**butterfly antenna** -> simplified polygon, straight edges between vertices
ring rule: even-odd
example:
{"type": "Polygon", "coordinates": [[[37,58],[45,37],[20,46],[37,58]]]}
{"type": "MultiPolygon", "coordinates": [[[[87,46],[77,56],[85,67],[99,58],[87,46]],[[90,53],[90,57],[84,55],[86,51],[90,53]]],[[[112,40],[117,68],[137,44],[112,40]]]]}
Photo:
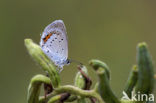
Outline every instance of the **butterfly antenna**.
{"type": "Polygon", "coordinates": [[[78,65],[82,66],[84,65],[80,62],[76,60],[70,59],[68,59],[69,63],[73,63],[73,62],[78,64],[78,65]]]}

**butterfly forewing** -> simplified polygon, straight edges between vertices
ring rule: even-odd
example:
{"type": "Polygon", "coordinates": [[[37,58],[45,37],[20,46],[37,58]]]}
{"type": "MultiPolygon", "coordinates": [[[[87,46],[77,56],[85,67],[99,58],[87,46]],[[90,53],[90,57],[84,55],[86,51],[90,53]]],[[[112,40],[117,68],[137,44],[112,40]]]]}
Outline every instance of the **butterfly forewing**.
{"type": "Polygon", "coordinates": [[[47,56],[56,64],[61,67],[62,66],[64,65],[68,57],[68,44],[67,40],[66,29],[64,24],[62,20],[57,20],[53,22],[46,27],[42,35],[40,43],[42,49],[47,56]]]}

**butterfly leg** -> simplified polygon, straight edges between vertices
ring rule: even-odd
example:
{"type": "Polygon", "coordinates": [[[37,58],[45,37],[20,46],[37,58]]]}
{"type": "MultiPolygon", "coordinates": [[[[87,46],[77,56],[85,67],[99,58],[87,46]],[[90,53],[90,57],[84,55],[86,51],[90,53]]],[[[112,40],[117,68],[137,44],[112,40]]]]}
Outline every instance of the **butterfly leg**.
{"type": "Polygon", "coordinates": [[[63,69],[63,67],[57,67],[57,70],[60,74],[63,69]]]}

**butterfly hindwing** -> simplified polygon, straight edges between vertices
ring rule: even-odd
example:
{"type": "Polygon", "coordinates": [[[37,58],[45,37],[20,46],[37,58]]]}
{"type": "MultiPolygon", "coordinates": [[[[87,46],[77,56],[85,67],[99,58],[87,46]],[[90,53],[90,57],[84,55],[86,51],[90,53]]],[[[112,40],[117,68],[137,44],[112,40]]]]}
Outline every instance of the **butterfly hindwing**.
{"type": "Polygon", "coordinates": [[[53,22],[46,27],[41,37],[41,39],[40,43],[41,47],[44,52],[55,64],[59,66],[63,66],[65,63],[68,57],[68,45],[67,38],[66,29],[64,24],[62,20],[57,20],[53,22]]]}

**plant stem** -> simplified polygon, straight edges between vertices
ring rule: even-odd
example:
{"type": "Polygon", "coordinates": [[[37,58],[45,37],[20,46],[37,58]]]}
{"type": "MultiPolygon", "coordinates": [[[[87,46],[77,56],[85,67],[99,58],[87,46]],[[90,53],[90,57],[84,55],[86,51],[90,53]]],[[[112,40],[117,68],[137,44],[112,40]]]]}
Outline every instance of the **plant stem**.
{"type": "Polygon", "coordinates": [[[88,98],[92,97],[96,98],[99,102],[100,103],[104,103],[102,99],[98,93],[97,93],[93,90],[83,90],[77,87],[69,85],[65,85],[67,86],[60,86],[60,87],[55,89],[54,92],[56,93],[60,93],[58,94],[62,93],[66,93],[65,92],[72,94],[77,95],[84,97],[90,97],[88,98]]]}
{"type": "Polygon", "coordinates": [[[60,100],[61,99],[61,95],[57,95],[53,97],[47,102],[50,103],[55,103],[55,102],[60,100]]]}
{"type": "Polygon", "coordinates": [[[28,88],[28,93],[27,100],[28,98],[28,103],[38,103],[39,99],[40,90],[41,86],[42,83],[51,84],[51,82],[49,78],[43,75],[37,75],[32,78],[28,88]]]}

